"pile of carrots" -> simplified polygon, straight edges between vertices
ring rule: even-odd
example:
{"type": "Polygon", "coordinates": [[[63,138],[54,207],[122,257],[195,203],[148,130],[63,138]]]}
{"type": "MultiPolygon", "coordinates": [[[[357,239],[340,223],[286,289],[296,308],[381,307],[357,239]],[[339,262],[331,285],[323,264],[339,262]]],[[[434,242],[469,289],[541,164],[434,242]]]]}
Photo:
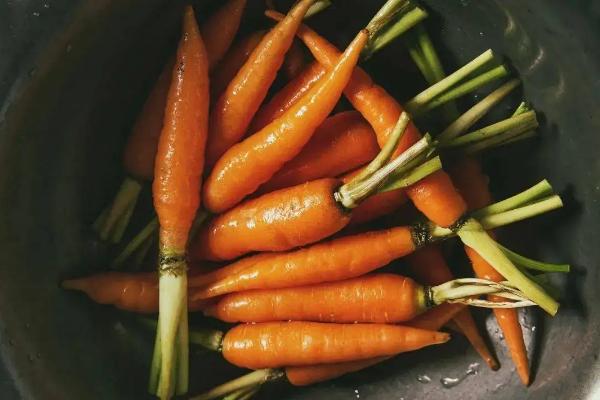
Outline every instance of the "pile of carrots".
{"type": "Polygon", "coordinates": [[[524,103],[507,119],[471,130],[486,113],[520,84],[512,78],[461,115],[453,100],[509,74],[489,50],[447,77],[422,23],[428,12],[406,0],[389,0],[342,51],[303,23],[311,14],[322,11],[329,1],[298,0],[285,15],[271,9],[265,11],[270,28],[240,35],[246,0],[229,0],[199,26],[192,6],[185,6],[180,44],[160,75],[138,117],[124,151],[125,180],[113,202],[93,224],[101,239],[118,244],[126,233],[142,184],[151,181],[156,218],[125,247],[112,265],[122,267],[144,260],[158,231],[158,260],[151,263],[159,272],[108,271],[94,276],[65,280],[62,287],[85,292],[93,301],[133,312],[158,315],[149,389],[162,400],[188,392],[189,343],[197,342],[221,354],[231,364],[254,371],[195,398],[249,399],[269,380],[284,379],[297,387],[330,379],[374,365],[398,354],[448,342],[450,335],[440,330],[447,326],[465,335],[492,370],[500,367],[478,329],[467,305],[493,308],[521,381],[530,384],[529,363],[517,312],[520,307],[538,305],[553,316],[559,305],[548,293],[548,272],[568,272],[568,265],[542,263],[517,254],[498,244],[489,230],[559,208],[563,204],[546,180],[506,200],[494,203],[477,155],[482,151],[535,136],[536,114],[524,103]],[[406,34],[410,55],[430,87],[402,105],[357,64],[401,34],[406,34]],[[459,236],[477,278],[455,278],[437,242],[459,236]],[[198,312],[234,325],[226,332],[188,329],[188,312],[198,312]],[[415,123],[437,116],[449,126],[439,134],[421,134],[415,123]],[[402,258],[406,260],[413,278],[376,270],[402,258]]]}

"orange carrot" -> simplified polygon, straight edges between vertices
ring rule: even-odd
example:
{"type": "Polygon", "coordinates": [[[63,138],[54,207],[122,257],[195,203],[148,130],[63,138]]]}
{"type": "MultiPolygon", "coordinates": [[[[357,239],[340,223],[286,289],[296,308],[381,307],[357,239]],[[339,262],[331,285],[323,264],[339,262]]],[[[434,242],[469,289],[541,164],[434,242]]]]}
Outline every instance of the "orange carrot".
{"type": "MultiPolygon", "coordinates": [[[[451,172],[454,181],[471,209],[481,207],[490,204],[493,200],[488,188],[488,180],[482,171],[478,161],[471,158],[466,158],[454,165],[451,172]]],[[[518,319],[518,311],[514,309],[494,309],[494,313],[504,335],[506,343],[522,383],[528,386],[530,381],[529,364],[521,326],[518,319]]],[[[465,250],[478,277],[499,282],[505,279],[475,251],[469,247],[465,246],[465,250]]],[[[500,301],[497,297],[489,296],[490,301],[500,301]]]]}
{"type": "Polygon", "coordinates": [[[260,108],[254,117],[249,130],[251,132],[257,132],[273,121],[278,118],[288,109],[302,98],[326,73],[326,69],[317,62],[312,62],[294,79],[287,84],[280,90],[265,104],[260,108]]]}
{"type": "Polygon", "coordinates": [[[290,11],[287,16],[265,35],[250,55],[248,59],[213,106],[211,111],[210,128],[211,133],[207,147],[207,165],[213,166],[222,154],[243,137],[253,116],[264,99],[282,64],[286,53],[292,43],[295,33],[305,14],[315,0],[301,0],[290,11]]]}
{"type": "Polygon", "coordinates": [[[293,80],[303,71],[306,64],[304,52],[301,46],[296,39],[294,40],[286,56],[283,64],[282,69],[285,75],[288,80],[293,80]]]}
{"type": "MultiPolygon", "coordinates": [[[[155,272],[141,273],[106,272],[83,278],[67,280],[62,283],[62,287],[66,289],[82,291],[90,297],[95,303],[112,305],[122,310],[140,313],[158,313],[159,305],[158,277],[155,272]]],[[[193,311],[201,310],[206,304],[205,302],[188,299],[188,308],[193,311]]]]}
{"type": "MultiPolygon", "coordinates": [[[[439,247],[435,245],[431,245],[418,250],[407,258],[409,264],[417,279],[424,284],[433,285],[437,285],[453,279],[453,275],[445,261],[439,247]]],[[[454,320],[464,334],[472,345],[492,370],[498,369],[498,363],[489,350],[485,342],[481,336],[470,312],[468,309],[464,309],[455,315],[454,320]]]]}
{"type": "Polygon", "coordinates": [[[252,52],[260,42],[266,33],[266,31],[260,30],[255,31],[239,40],[239,42],[233,44],[233,45],[218,64],[218,68],[214,68],[211,72],[211,79],[210,86],[211,98],[215,99],[220,96],[247,60],[252,52]]]}
{"type": "Polygon", "coordinates": [[[326,119],[317,129],[311,139],[297,156],[284,165],[281,170],[268,181],[260,187],[257,193],[260,194],[321,178],[334,177],[371,161],[379,151],[375,136],[371,128],[358,113],[351,111],[339,113],[326,119]]]}
{"type": "Polygon", "coordinates": [[[189,5],[184,12],[182,37],[179,44],[165,111],[165,121],[159,140],[155,164],[155,179],[153,185],[153,200],[159,223],[159,318],[154,358],[161,362],[154,362],[151,374],[151,389],[162,399],[170,398],[173,392],[186,393],[188,384],[187,309],[187,281],[185,251],[190,229],[200,202],[200,191],[202,171],[204,162],[204,150],[208,129],[209,84],[208,75],[208,57],[196,21],[193,9],[189,5]],[[177,362],[177,374],[172,373],[177,362]],[[179,345],[175,346],[179,336],[179,345]]]}
{"type": "Polygon", "coordinates": [[[297,386],[306,386],[336,378],[349,373],[358,371],[387,360],[391,356],[383,356],[381,357],[371,358],[353,361],[338,363],[310,365],[306,366],[289,367],[285,368],[285,375],[290,384],[297,386]]]}
{"type": "Polygon", "coordinates": [[[449,338],[449,334],[394,325],[376,324],[332,324],[308,322],[276,322],[274,323],[250,324],[238,325],[226,333],[222,345],[222,352],[225,359],[236,366],[253,369],[341,362],[392,355],[446,342],[449,338]]]}
{"type": "Polygon", "coordinates": [[[212,70],[223,57],[229,49],[238,30],[243,12],[246,4],[246,0],[229,0],[226,4],[217,10],[201,27],[201,35],[205,40],[205,45],[210,69],[212,70]]]}
{"type": "Polygon", "coordinates": [[[231,208],[269,179],[287,162],[298,154],[311,137],[315,130],[325,119],[332,110],[348,80],[368,37],[367,31],[361,31],[347,49],[334,68],[312,89],[304,96],[302,100],[289,109],[279,118],[248,138],[232,147],[220,158],[206,182],[204,193],[205,207],[214,212],[221,212],[231,208]]]}

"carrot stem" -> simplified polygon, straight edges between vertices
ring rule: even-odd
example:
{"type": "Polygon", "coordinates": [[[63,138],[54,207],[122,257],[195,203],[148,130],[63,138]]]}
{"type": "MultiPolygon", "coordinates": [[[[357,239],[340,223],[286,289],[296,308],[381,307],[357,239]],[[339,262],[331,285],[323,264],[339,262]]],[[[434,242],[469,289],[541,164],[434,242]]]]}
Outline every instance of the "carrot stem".
{"type": "Polygon", "coordinates": [[[483,217],[479,220],[486,228],[491,227],[501,226],[513,223],[528,218],[562,207],[563,204],[561,198],[557,195],[555,195],[528,205],[504,212],[483,217]]]}
{"type": "Polygon", "coordinates": [[[155,216],[124,248],[114,260],[111,265],[112,268],[119,268],[128,260],[130,256],[148,240],[150,239],[153,233],[157,230],[158,226],[158,221],[155,216]]]}
{"type": "Polygon", "coordinates": [[[154,344],[153,349],[153,354],[151,364],[151,369],[148,388],[149,393],[156,393],[158,388],[158,382],[160,374],[161,359],[160,334],[160,327],[155,324],[156,328],[156,332],[154,344]]]}
{"type": "Polygon", "coordinates": [[[424,106],[435,98],[444,93],[481,67],[494,59],[494,55],[491,49],[489,49],[459,69],[442,80],[436,83],[425,90],[418,94],[406,103],[405,108],[409,110],[415,110],[424,106]]]}
{"type": "Polygon", "coordinates": [[[190,398],[190,400],[209,400],[222,397],[237,391],[241,389],[245,389],[266,383],[266,382],[279,379],[285,376],[284,370],[279,369],[259,369],[223,384],[216,387],[200,395],[190,398]]]}
{"type": "Polygon", "coordinates": [[[488,216],[511,210],[548,196],[553,194],[553,188],[547,180],[543,180],[535,185],[513,196],[480,209],[471,214],[474,218],[479,219],[488,216]]]}
{"type": "Polygon", "coordinates": [[[512,79],[498,88],[472,107],[453,122],[438,135],[437,139],[440,143],[444,143],[453,139],[462,134],[479,120],[493,107],[509,94],[513,90],[520,85],[520,81],[517,79],[512,79]]]}
{"type": "MultiPolygon", "coordinates": [[[[220,347],[224,334],[222,331],[213,329],[202,328],[200,329],[189,329],[189,343],[197,345],[211,351],[218,351],[220,347]]],[[[144,317],[137,318],[141,324],[151,329],[157,329],[157,322],[155,319],[144,317]]]]}
{"type": "Polygon", "coordinates": [[[545,272],[557,272],[566,273],[570,272],[570,264],[562,264],[546,263],[531,259],[521,255],[505,247],[500,244],[498,244],[503,253],[514,263],[518,266],[533,270],[545,272]]]}
{"type": "Polygon", "coordinates": [[[187,392],[189,384],[189,338],[188,315],[187,301],[184,300],[179,323],[177,342],[177,367],[176,371],[177,375],[175,391],[177,395],[185,394],[187,392]]]}
{"type": "Polygon", "coordinates": [[[98,233],[101,239],[113,243],[118,243],[121,239],[124,231],[128,223],[142,188],[141,183],[133,178],[126,177],[120,187],[107,214],[101,213],[99,217],[93,226],[98,233]]]}
{"type": "Polygon", "coordinates": [[[497,307],[490,307],[489,302],[481,302],[473,303],[470,297],[493,293],[496,296],[503,297],[522,302],[526,302],[529,300],[518,290],[508,285],[488,280],[476,278],[461,278],[449,281],[437,286],[429,288],[431,299],[434,304],[442,304],[446,302],[457,303],[462,303],[489,308],[499,308],[497,307]]]}
{"type": "Polygon", "coordinates": [[[224,397],[223,396],[223,400],[247,400],[249,399],[257,393],[260,389],[261,385],[257,385],[257,386],[246,388],[241,389],[228,395],[224,397]]]}
{"type": "Polygon", "coordinates": [[[330,0],[319,0],[310,7],[305,14],[304,19],[307,19],[319,13],[327,8],[332,4],[330,0]]]}
{"type": "Polygon", "coordinates": [[[131,270],[139,270],[142,264],[154,242],[154,236],[149,236],[143,243],[133,259],[131,263],[131,270]]]}
{"type": "Polygon", "coordinates": [[[386,181],[384,185],[377,190],[377,193],[382,193],[407,187],[412,185],[429,175],[441,169],[442,165],[440,157],[438,156],[428,160],[412,169],[408,174],[394,174],[386,181]]]}

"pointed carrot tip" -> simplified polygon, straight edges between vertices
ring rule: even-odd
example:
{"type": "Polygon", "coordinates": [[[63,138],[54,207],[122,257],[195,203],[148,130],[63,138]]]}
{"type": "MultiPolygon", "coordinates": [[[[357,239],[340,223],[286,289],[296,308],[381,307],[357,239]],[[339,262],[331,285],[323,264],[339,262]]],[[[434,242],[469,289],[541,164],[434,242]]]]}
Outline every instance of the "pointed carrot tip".
{"type": "Polygon", "coordinates": [[[493,357],[490,358],[485,360],[491,370],[495,371],[499,370],[500,366],[497,360],[493,357]]]}
{"type": "Polygon", "coordinates": [[[518,369],[518,374],[524,386],[529,386],[531,382],[530,379],[530,375],[528,367],[523,369],[518,369]]]}
{"type": "Polygon", "coordinates": [[[445,343],[450,340],[451,337],[449,333],[443,332],[436,332],[435,337],[435,341],[437,344],[441,344],[445,343]]]}

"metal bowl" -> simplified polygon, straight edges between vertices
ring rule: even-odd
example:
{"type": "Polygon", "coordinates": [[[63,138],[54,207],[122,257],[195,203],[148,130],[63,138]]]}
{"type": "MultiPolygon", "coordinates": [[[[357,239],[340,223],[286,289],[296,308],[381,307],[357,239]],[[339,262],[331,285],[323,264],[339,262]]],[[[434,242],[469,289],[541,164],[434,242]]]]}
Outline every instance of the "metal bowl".
{"type": "MultiPolygon", "coordinates": [[[[0,391],[3,399],[127,399],[148,397],[144,392],[153,336],[128,315],[84,300],[82,296],[60,290],[58,284],[63,277],[89,273],[103,266],[105,250],[93,240],[88,228],[95,215],[114,192],[120,179],[120,151],[131,123],[178,32],[179,10],[174,2],[155,0],[138,1],[6,0],[0,3],[0,209],[0,352],[0,391]]],[[[560,212],[505,230],[504,241],[523,252],[543,259],[572,262],[575,272],[556,282],[565,292],[559,316],[550,319],[535,311],[522,314],[535,380],[529,388],[522,387],[507,356],[494,319],[480,313],[503,367],[497,372],[471,365],[480,359],[460,337],[447,345],[390,360],[368,370],[310,388],[296,389],[280,383],[263,390],[262,398],[327,399],[600,399],[599,365],[600,329],[600,276],[598,272],[600,223],[600,113],[600,5],[597,1],[527,0],[433,0],[425,2],[433,15],[428,23],[448,69],[457,67],[489,47],[507,58],[523,81],[523,94],[542,114],[541,139],[485,156],[497,196],[506,195],[546,177],[565,195],[566,207],[560,212]],[[450,389],[441,383],[444,378],[461,378],[461,382],[450,389]]],[[[337,1],[334,8],[315,18],[315,26],[343,46],[382,1],[337,1]]],[[[408,64],[400,40],[365,65],[382,85],[402,99],[422,85],[402,78],[408,64]]],[[[197,353],[192,362],[192,390],[197,392],[242,373],[228,367],[215,354],[197,353]]],[[[246,30],[260,22],[257,0],[249,13],[246,30]]],[[[198,7],[200,18],[209,5],[202,3],[198,7]]]]}

